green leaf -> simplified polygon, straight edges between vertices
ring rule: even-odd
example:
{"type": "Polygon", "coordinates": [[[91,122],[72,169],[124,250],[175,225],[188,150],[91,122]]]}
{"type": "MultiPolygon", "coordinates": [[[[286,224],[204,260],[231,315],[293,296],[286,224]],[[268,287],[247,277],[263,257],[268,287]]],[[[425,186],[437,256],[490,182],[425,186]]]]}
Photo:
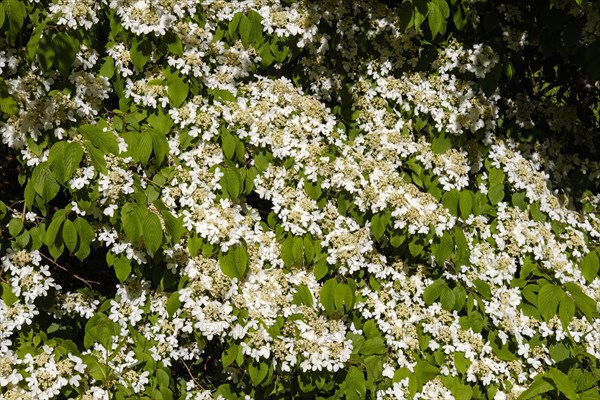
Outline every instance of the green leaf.
{"type": "Polygon", "coordinates": [[[565,330],[572,320],[575,314],[575,302],[568,296],[564,296],[561,301],[559,307],[559,317],[562,325],[565,330]]]}
{"type": "Polygon", "coordinates": [[[442,289],[440,297],[440,301],[443,309],[447,311],[451,311],[454,307],[455,301],[455,296],[453,291],[446,284],[442,289]]]}
{"type": "Polygon", "coordinates": [[[312,294],[306,285],[299,285],[296,289],[296,294],[301,304],[304,304],[310,307],[312,307],[313,303],[313,298],[312,294]]]}
{"type": "Polygon", "coordinates": [[[434,39],[441,29],[444,23],[444,19],[442,13],[438,4],[436,1],[431,1],[427,3],[428,9],[428,22],[431,33],[434,39]]]}
{"type": "Polygon", "coordinates": [[[461,215],[462,219],[467,219],[470,215],[473,208],[474,197],[474,193],[469,190],[465,190],[460,192],[460,196],[459,203],[461,215]]]}
{"type": "Polygon", "coordinates": [[[439,369],[425,361],[417,361],[417,364],[414,369],[417,382],[417,386],[420,388],[423,384],[437,376],[439,372],[439,369]]]}
{"type": "Polygon", "coordinates": [[[238,197],[241,191],[241,185],[243,181],[240,178],[240,176],[237,170],[233,168],[223,168],[223,176],[221,180],[221,184],[230,196],[230,197],[234,199],[238,197]]]}
{"type": "Polygon", "coordinates": [[[231,278],[241,278],[245,275],[249,260],[246,248],[242,245],[239,245],[234,248],[229,250],[227,253],[223,254],[219,257],[219,262],[221,269],[223,273],[231,278]]]}
{"type": "Polygon", "coordinates": [[[131,262],[128,258],[124,256],[119,256],[115,261],[113,267],[114,267],[116,276],[120,282],[124,282],[130,275],[132,270],[131,262]]]}
{"type": "Polygon", "coordinates": [[[439,265],[443,265],[447,261],[449,260],[454,250],[454,241],[452,235],[446,231],[443,235],[439,243],[434,246],[434,254],[436,261],[439,265]]]}
{"type": "Polygon", "coordinates": [[[374,214],[371,220],[371,230],[376,240],[379,240],[383,234],[385,232],[387,223],[386,222],[384,218],[382,218],[380,214],[374,214]]]}
{"type": "Polygon", "coordinates": [[[582,273],[588,283],[592,282],[596,276],[600,267],[600,261],[596,252],[595,251],[587,253],[583,259],[581,265],[582,273]]]}
{"type": "Polygon", "coordinates": [[[241,19],[244,14],[241,12],[237,12],[229,23],[228,26],[228,32],[231,38],[233,36],[237,30],[241,19]]]}
{"type": "Polygon", "coordinates": [[[492,205],[496,205],[497,204],[504,199],[504,184],[497,184],[490,187],[488,193],[488,197],[492,205]]]}
{"type": "Polygon", "coordinates": [[[331,278],[325,282],[322,286],[320,290],[320,301],[326,311],[331,314],[336,310],[334,298],[335,296],[335,290],[337,286],[337,282],[335,278],[331,278]]]}
{"type": "Polygon", "coordinates": [[[561,393],[565,395],[569,400],[575,400],[579,398],[576,392],[575,387],[569,378],[562,372],[556,368],[550,367],[544,374],[544,376],[550,378],[561,393]]]}
{"type": "Polygon", "coordinates": [[[111,79],[114,75],[115,70],[115,66],[113,58],[109,56],[107,56],[103,58],[104,62],[103,62],[99,72],[99,75],[104,77],[108,79],[111,79]]]}
{"type": "Polygon", "coordinates": [[[572,282],[568,282],[564,284],[565,287],[571,295],[577,306],[591,323],[593,323],[594,316],[597,314],[596,307],[596,302],[591,298],[585,294],[582,290],[576,283],[572,282]]]}
{"type": "Polygon", "coordinates": [[[172,244],[178,243],[181,238],[186,230],[183,224],[183,217],[175,218],[169,211],[165,210],[161,210],[161,214],[165,223],[167,233],[171,236],[171,240],[172,244]]]}
{"type": "Polygon", "coordinates": [[[342,283],[338,283],[334,290],[334,304],[336,309],[341,311],[348,312],[352,308],[354,301],[354,294],[351,288],[346,284],[342,283]]]}
{"type": "Polygon", "coordinates": [[[4,0],[2,4],[6,14],[6,20],[8,23],[8,29],[7,36],[9,44],[14,44],[17,37],[20,31],[23,26],[27,13],[24,5],[21,1],[13,0],[4,0]]]}
{"type": "Polygon", "coordinates": [[[24,227],[23,220],[20,218],[12,218],[8,225],[8,229],[11,236],[15,238],[22,232],[24,227]]]}
{"type": "Polygon", "coordinates": [[[538,294],[538,308],[541,314],[545,320],[549,320],[552,316],[556,315],[557,308],[565,294],[563,290],[558,286],[551,284],[545,284],[540,290],[538,294]]]}
{"type": "Polygon", "coordinates": [[[62,226],[62,232],[63,240],[68,250],[72,253],[76,249],[78,241],[77,229],[71,220],[66,219],[62,226]]]}
{"type": "Polygon", "coordinates": [[[454,352],[454,364],[457,369],[461,374],[465,374],[468,370],[471,364],[471,360],[466,357],[464,352],[454,352]]]}
{"type": "Polygon", "coordinates": [[[119,154],[119,148],[117,140],[115,136],[111,132],[107,131],[103,131],[103,128],[95,125],[86,124],[82,125],[78,128],[83,137],[96,147],[101,150],[105,153],[110,153],[115,155],[119,154]]]}
{"type": "Polygon", "coordinates": [[[181,302],[179,296],[179,292],[173,292],[169,297],[166,304],[166,309],[169,315],[169,317],[173,317],[173,316],[180,307],[181,306],[181,302]]]}
{"type": "Polygon", "coordinates": [[[90,245],[94,238],[94,231],[90,224],[83,218],[77,217],[73,222],[78,234],[79,239],[78,246],[74,254],[79,260],[83,261],[90,253],[90,245]]]}
{"type": "Polygon", "coordinates": [[[0,3],[0,29],[3,25],[5,20],[5,11],[4,7],[2,3],[0,3]]]}
{"type": "Polygon", "coordinates": [[[275,59],[275,58],[271,50],[271,44],[267,42],[264,42],[260,48],[259,47],[258,53],[261,58],[261,63],[263,67],[267,67],[271,65],[275,59]]]}
{"type": "Polygon", "coordinates": [[[145,217],[142,224],[143,238],[146,248],[154,254],[161,246],[163,237],[162,232],[162,226],[159,217],[155,213],[149,212],[145,217]]]}
{"type": "Polygon", "coordinates": [[[84,345],[87,348],[92,347],[96,342],[102,345],[107,349],[112,349],[112,336],[119,336],[120,332],[120,327],[106,316],[104,313],[96,313],[93,317],[88,320],[85,326],[84,345]]]}
{"type": "Polygon", "coordinates": [[[64,32],[59,32],[54,35],[52,39],[52,44],[54,48],[59,71],[65,76],[69,75],[71,71],[71,68],[76,58],[76,54],[79,50],[80,45],[78,41],[64,32]]]}
{"type": "Polygon", "coordinates": [[[345,379],[343,385],[345,389],[344,392],[347,400],[362,400],[366,398],[366,387],[364,375],[362,371],[355,366],[351,366],[345,379]]]}
{"type": "Polygon", "coordinates": [[[141,71],[146,63],[149,61],[152,53],[152,43],[148,38],[144,38],[140,40],[136,37],[132,41],[132,45],[130,49],[130,58],[133,64],[136,69],[141,71]]]}
{"type": "Polygon", "coordinates": [[[233,158],[236,148],[236,140],[233,135],[230,134],[226,129],[222,129],[221,136],[223,152],[226,158],[230,160],[233,158]]]}
{"type": "Polygon", "coordinates": [[[430,305],[439,298],[442,292],[443,288],[447,286],[444,280],[440,279],[435,281],[424,290],[423,298],[426,304],[430,305]]]}
{"type": "Polygon", "coordinates": [[[62,141],[54,144],[50,150],[48,158],[49,166],[58,182],[63,183],[70,179],[78,168],[83,157],[83,150],[78,142],[69,143],[62,141]]]}
{"type": "Polygon", "coordinates": [[[248,372],[250,376],[252,382],[255,386],[260,384],[264,380],[267,375],[269,370],[269,365],[265,362],[260,362],[252,361],[248,367],[248,372]]]}
{"type": "Polygon", "coordinates": [[[237,358],[241,350],[241,346],[237,345],[238,344],[233,344],[222,352],[221,360],[222,360],[223,367],[226,368],[234,362],[237,358]]]}
{"type": "Polygon", "coordinates": [[[315,278],[317,281],[322,279],[322,278],[326,276],[329,270],[326,260],[326,258],[321,258],[316,264],[314,268],[314,274],[315,278]]]}
{"type": "Polygon", "coordinates": [[[404,1],[401,6],[399,11],[400,23],[400,29],[405,32],[414,25],[414,19],[415,9],[413,5],[410,1],[404,1]]]}
{"type": "Polygon", "coordinates": [[[12,291],[12,287],[8,284],[4,282],[1,282],[0,285],[1,285],[2,293],[1,297],[5,304],[9,307],[18,301],[19,299],[12,291]]]}
{"type": "Polygon", "coordinates": [[[244,46],[252,44],[256,45],[260,43],[262,39],[262,16],[255,11],[250,9],[247,14],[242,16],[239,22],[239,28],[240,38],[244,46]]]}
{"type": "Polygon", "coordinates": [[[453,189],[443,194],[442,199],[442,203],[448,210],[453,216],[458,216],[458,207],[460,196],[460,192],[455,189],[453,189]]]}
{"type": "Polygon", "coordinates": [[[364,355],[385,354],[387,350],[385,342],[382,337],[375,337],[366,340],[362,345],[359,352],[364,355]]]}
{"type": "MultiPolygon", "coordinates": [[[[438,136],[434,138],[431,145],[431,149],[434,154],[442,154],[449,150],[452,146],[452,142],[443,133],[438,136]]],[[[428,3],[431,4],[433,3],[428,3]]]]}
{"type": "Polygon", "coordinates": [[[36,191],[46,203],[53,199],[58,193],[61,187],[54,177],[49,167],[47,162],[43,162],[35,167],[32,174],[31,180],[36,191]]]}
{"type": "MultiPolygon", "coordinates": [[[[26,47],[27,60],[30,62],[33,61],[37,53],[39,47],[39,43],[43,32],[47,24],[47,20],[43,20],[40,24],[36,26],[31,35],[26,47]]],[[[3,9],[0,12],[0,20],[4,20],[4,14],[3,9]]],[[[0,28],[2,25],[2,21],[0,21],[0,28]]],[[[0,4],[0,7],[2,7],[2,4],[0,4]]]]}
{"type": "Polygon", "coordinates": [[[153,144],[152,135],[148,133],[141,133],[139,136],[136,148],[131,150],[134,150],[137,157],[143,166],[147,165],[153,149],[153,144]]]}
{"type": "Polygon", "coordinates": [[[168,97],[170,102],[173,107],[179,107],[183,104],[187,97],[189,92],[189,85],[186,83],[178,72],[167,75],[168,97]]]}

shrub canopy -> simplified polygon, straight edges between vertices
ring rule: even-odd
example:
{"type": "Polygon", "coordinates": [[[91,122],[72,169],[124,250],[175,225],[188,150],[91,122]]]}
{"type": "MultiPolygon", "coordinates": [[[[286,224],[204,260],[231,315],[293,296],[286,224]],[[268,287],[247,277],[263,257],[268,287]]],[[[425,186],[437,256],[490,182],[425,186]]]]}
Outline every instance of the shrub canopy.
{"type": "Polygon", "coordinates": [[[3,0],[0,4],[0,134],[2,138],[0,186],[0,398],[293,399],[297,398],[398,399],[524,399],[539,398],[600,399],[600,209],[600,5],[597,1],[565,0],[532,2],[447,0],[362,1],[200,0],[3,0]]]}

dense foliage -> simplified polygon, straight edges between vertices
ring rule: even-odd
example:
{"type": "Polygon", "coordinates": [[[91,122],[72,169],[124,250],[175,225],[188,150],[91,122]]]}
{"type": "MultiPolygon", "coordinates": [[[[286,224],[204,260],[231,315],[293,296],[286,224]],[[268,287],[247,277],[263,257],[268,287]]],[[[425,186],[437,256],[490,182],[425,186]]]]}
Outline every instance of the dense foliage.
{"type": "Polygon", "coordinates": [[[222,399],[368,398],[379,399],[525,399],[538,398],[599,399],[600,376],[600,5],[597,1],[553,0],[530,2],[458,0],[351,1],[265,0],[3,0],[0,4],[0,132],[2,139],[0,182],[0,398],[9,399],[83,398],[222,399]]]}

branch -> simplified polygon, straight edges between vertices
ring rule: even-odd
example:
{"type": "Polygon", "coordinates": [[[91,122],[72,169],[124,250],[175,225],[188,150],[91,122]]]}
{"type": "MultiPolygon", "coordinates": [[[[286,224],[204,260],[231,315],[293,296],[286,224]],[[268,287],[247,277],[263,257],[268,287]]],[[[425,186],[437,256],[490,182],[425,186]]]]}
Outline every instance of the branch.
{"type": "Polygon", "coordinates": [[[60,269],[66,272],[87,286],[88,288],[92,288],[92,284],[99,285],[100,285],[100,283],[96,281],[86,279],[80,276],[69,270],[65,267],[59,264],[55,261],[41,252],[38,253],[44,258],[44,259],[60,269]]]}

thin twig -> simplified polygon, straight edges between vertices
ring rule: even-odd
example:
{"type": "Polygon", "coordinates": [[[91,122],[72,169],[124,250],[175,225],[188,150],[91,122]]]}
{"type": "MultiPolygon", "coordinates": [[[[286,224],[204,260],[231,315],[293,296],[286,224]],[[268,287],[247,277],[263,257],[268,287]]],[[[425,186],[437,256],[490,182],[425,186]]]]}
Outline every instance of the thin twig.
{"type": "Polygon", "coordinates": [[[89,280],[81,277],[73,272],[69,270],[65,267],[59,264],[49,257],[44,254],[40,252],[39,254],[50,263],[68,273],[78,280],[85,284],[87,287],[92,288],[92,284],[100,285],[100,283],[96,281],[89,280]]]}
{"type": "Polygon", "coordinates": [[[185,360],[182,359],[180,360],[188,372],[192,380],[196,386],[201,388],[203,390],[202,385],[200,385],[193,375],[192,372],[186,363],[185,360]]]}

